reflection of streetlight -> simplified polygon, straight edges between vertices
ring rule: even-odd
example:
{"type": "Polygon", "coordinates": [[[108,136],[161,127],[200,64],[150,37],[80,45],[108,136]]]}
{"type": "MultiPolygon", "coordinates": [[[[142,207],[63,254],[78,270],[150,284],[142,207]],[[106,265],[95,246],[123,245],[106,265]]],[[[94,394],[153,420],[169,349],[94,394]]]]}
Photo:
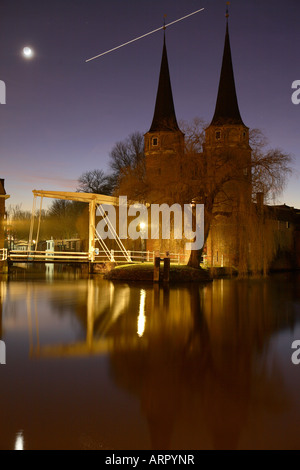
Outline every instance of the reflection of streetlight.
{"type": "Polygon", "coordinates": [[[24,441],[23,432],[21,431],[17,433],[15,443],[15,449],[13,450],[24,450],[24,441]]]}
{"type": "Polygon", "coordinates": [[[141,289],[140,294],[139,314],[138,319],[138,325],[137,333],[139,337],[143,336],[145,328],[146,319],[145,312],[145,307],[146,291],[143,289],[141,289]]]}
{"type": "Polygon", "coordinates": [[[141,221],[140,226],[141,231],[143,231],[145,229],[146,225],[143,221],[142,223],[141,221]]]}

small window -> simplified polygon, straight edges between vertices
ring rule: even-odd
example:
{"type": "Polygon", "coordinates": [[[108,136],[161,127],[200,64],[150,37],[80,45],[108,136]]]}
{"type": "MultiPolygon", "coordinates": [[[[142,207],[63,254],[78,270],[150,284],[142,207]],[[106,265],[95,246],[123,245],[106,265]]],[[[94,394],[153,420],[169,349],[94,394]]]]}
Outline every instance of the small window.
{"type": "Polygon", "coordinates": [[[290,222],[286,221],[286,228],[289,229],[290,227],[290,222]]]}
{"type": "Polygon", "coordinates": [[[153,137],[152,140],[152,146],[158,146],[158,138],[157,137],[153,137]]]}
{"type": "Polygon", "coordinates": [[[245,130],[242,134],[242,137],[244,141],[246,138],[246,133],[245,130]]]}
{"type": "Polygon", "coordinates": [[[249,169],[245,168],[243,170],[244,175],[247,176],[248,174],[248,170],[249,169]]]}
{"type": "Polygon", "coordinates": [[[221,138],[221,132],[220,131],[216,131],[215,136],[216,140],[220,140],[221,138]]]}

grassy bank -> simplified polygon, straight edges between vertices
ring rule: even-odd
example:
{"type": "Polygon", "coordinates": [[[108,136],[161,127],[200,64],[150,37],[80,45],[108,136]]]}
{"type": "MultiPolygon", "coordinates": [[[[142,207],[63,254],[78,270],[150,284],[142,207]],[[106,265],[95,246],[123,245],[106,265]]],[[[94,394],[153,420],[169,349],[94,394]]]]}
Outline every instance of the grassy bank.
{"type": "MultiPolygon", "coordinates": [[[[133,264],[118,266],[113,269],[104,275],[105,279],[113,280],[140,281],[153,281],[153,263],[145,263],[141,264],[133,264]]],[[[197,269],[186,266],[176,265],[171,264],[170,269],[170,282],[209,282],[211,279],[208,270],[202,269],[201,268],[197,269]]],[[[160,269],[160,276],[163,280],[163,264],[160,269]]]]}

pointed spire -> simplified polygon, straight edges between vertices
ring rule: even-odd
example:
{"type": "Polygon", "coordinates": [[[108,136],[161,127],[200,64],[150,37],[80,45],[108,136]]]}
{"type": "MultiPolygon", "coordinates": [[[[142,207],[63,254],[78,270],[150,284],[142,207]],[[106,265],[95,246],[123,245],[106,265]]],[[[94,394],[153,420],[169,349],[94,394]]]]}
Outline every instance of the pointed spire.
{"type": "Polygon", "coordinates": [[[165,27],[164,29],[164,37],[163,48],[160,72],[156,101],[154,115],[151,127],[149,132],[154,132],[168,130],[166,131],[175,130],[179,130],[175,112],[169,70],[167,54],[165,35],[165,27]]]}
{"type": "MultiPolygon", "coordinates": [[[[233,68],[229,35],[228,20],[229,15],[227,6],[226,11],[226,31],[222,65],[217,98],[215,112],[212,120],[211,125],[234,124],[244,124],[240,115],[236,92],[233,68]]],[[[229,5],[228,1],[227,5],[229,5]]]]}
{"type": "Polygon", "coordinates": [[[230,4],[229,0],[226,4],[226,12],[225,16],[227,19],[227,24],[228,22],[229,12],[229,8],[228,8],[230,4]]]}

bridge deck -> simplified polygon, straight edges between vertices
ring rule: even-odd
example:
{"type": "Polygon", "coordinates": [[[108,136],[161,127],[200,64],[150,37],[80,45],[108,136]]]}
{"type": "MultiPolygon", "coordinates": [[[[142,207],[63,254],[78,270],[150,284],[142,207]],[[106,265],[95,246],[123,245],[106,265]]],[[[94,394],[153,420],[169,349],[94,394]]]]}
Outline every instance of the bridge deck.
{"type": "MultiPolygon", "coordinates": [[[[109,262],[122,263],[131,263],[153,262],[156,255],[154,252],[146,251],[126,251],[126,257],[123,251],[112,250],[108,251],[103,251],[97,250],[91,260],[90,252],[69,252],[61,251],[55,252],[51,251],[17,250],[12,250],[5,253],[5,254],[10,262],[28,263],[101,263],[109,262]]],[[[172,263],[183,264],[186,262],[186,258],[185,254],[175,253],[170,253],[169,256],[172,263]]],[[[160,253],[160,257],[165,257],[165,254],[160,253]]]]}

